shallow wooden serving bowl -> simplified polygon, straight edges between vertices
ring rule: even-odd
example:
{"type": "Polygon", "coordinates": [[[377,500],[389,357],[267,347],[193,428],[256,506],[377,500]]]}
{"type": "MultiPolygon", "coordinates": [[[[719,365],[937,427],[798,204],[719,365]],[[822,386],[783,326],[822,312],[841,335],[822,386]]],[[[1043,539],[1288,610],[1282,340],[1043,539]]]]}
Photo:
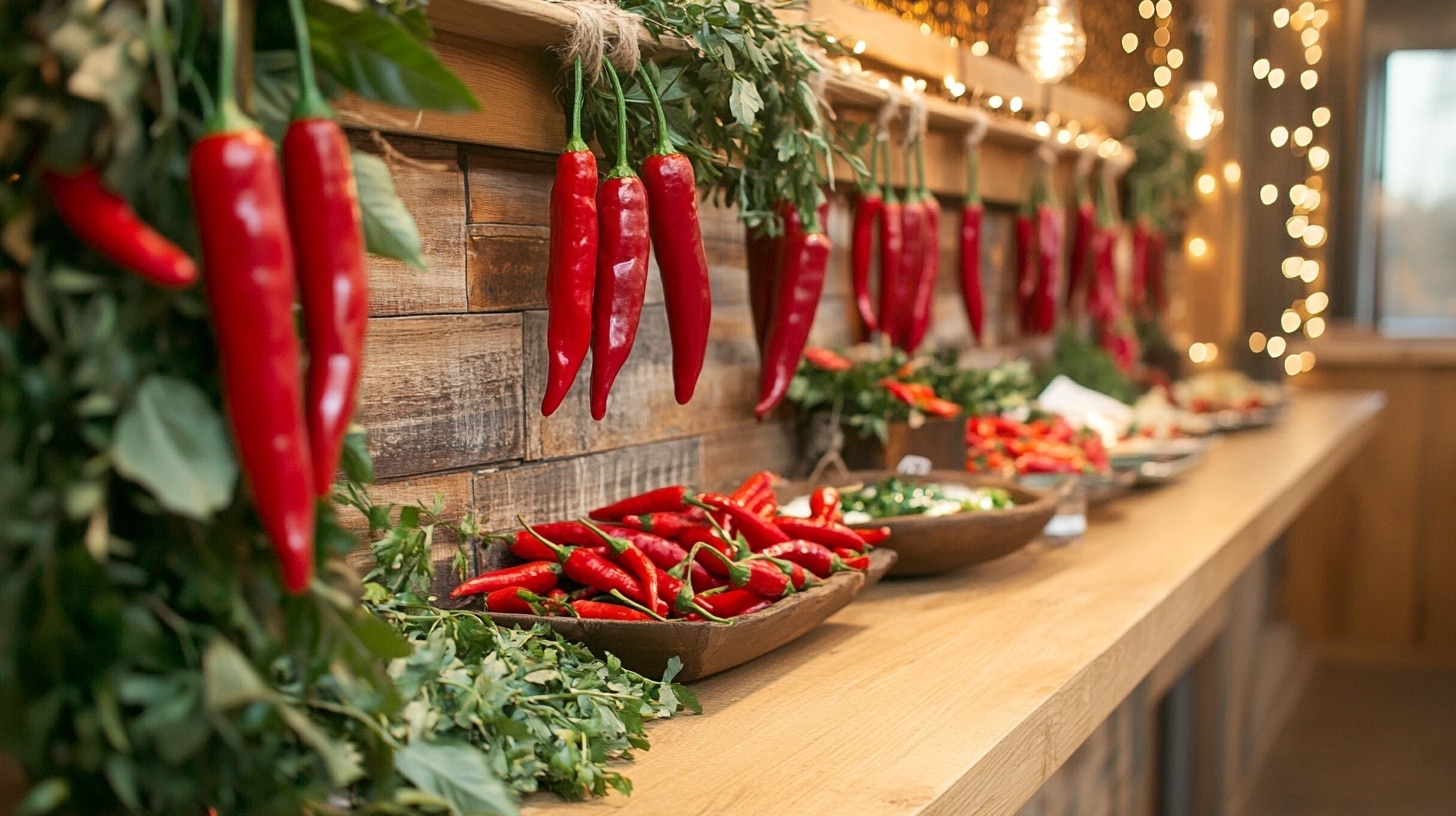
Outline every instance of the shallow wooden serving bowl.
{"type": "MultiPolygon", "coordinates": [[[[849,571],[836,573],[818,586],[793,595],[757,613],[732,619],[732,623],[669,621],[626,622],[514,614],[487,614],[500,626],[529,627],[542,622],[569,639],[583,644],[600,657],[608,652],[617,656],[624,666],[647,677],[662,677],[670,658],[678,655],[683,665],[675,680],[689,682],[736,667],[799,638],[853,600],[859,593],[880,580],[895,562],[895,552],[873,551],[869,569],[864,573],[849,571]]],[[[500,548],[494,544],[482,560],[487,569],[505,565],[500,548]]],[[[476,596],[467,607],[481,609],[483,600],[476,596]]]]}
{"type": "MultiPolygon", "coordinates": [[[[884,526],[891,528],[891,536],[881,547],[894,550],[900,556],[888,573],[890,577],[907,577],[946,573],[1007,555],[1035,539],[1054,514],[1057,500],[1053,494],[1028,488],[1011,481],[955,470],[934,470],[923,476],[898,475],[905,481],[915,483],[955,484],[977,487],[998,487],[1009,491],[1017,505],[1011,509],[968,512],[939,516],[910,515],[883,518],[853,526],[871,528],[884,526]]],[[[872,482],[891,474],[886,471],[858,471],[830,480],[833,486],[843,488],[872,482]]],[[[782,483],[776,488],[781,500],[786,502],[822,486],[800,481],[782,483]]]]}

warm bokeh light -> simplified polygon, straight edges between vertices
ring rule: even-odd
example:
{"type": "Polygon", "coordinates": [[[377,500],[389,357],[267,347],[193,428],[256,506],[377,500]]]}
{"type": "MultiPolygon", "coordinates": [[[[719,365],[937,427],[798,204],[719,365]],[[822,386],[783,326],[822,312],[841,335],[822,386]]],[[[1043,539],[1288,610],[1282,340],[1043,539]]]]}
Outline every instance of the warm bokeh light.
{"type": "Polygon", "coordinates": [[[1239,183],[1242,176],[1241,166],[1236,161],[1227,161],[1223,168],[1223,175],[1226,182],[1231,185],[1239,183]]]}
{"type": "Polygon", "coordinates": [[[1309,69],[1302,72],[1300,78],[1300,85],[1307,90],[1313,89],[1318,84],[1318,74],[1314,69],[1309,69]]]}
{"type": "Polygon", "coordinates": [[[1294,184],[1289,191],[1289,198],[1292,205],[1300,205],[1309,188],[1302,184],[1294,184]]]}
{"type": "Polygon", "coordinates": [[[988,98],[987,103],[990,108],[994,110],[998,110],[1003,106],[1004,102],[1003,98],[998,95],[993,95],[988,98]]]}
{"type": "Polygon", "coordinates": [[[1302,147],[1308,146],[1311,142],[1313,137],[1313,130],[1307,126],[1299,126],[1293,131],[1292,138],[1295,145],[1302,147]]]}
{"type": "Polygon", "coordinates": [[[970,50],[973,56],[986,56],[989,52],[989,44],[987,41],[981,40],[972,44],[970,50]]]}
{"type": "Polygon", "coordinates": [[[1268,82],[1271,87],[1277,89],[1283,85],[1285,78],[1285,74],[1283,70],[1278,68],[1270,69],[1268,76],[1268,82]]]}
{"type": "Polygon", "coordinates": [[[1163,26],[1154,31],[1153,39],[1156,46],[1163,47],[1167,47],[1171,40],[1171,36],[1169,30],[1163,26]]]}
{"type": "Polygon", "coordinates": [[[1315,365],[1315,354],[1311,351],[1303,351],[1298,355],[1301,361],[1302,369],[1305,371],[1309,371],[1313,369],[1315,365]]]}
{"type": "Polygon", "coordinates": [[[1252,68],[1255,78],[1261,80],[1265,79],[1268,75],[1271,69],[1270,61],[1265,58],[1260,58],[1254,62],[1252,68]]]}
{"type": "Polygon", "coordinates": [[[1181,49],[1173,48],[1167,52],[1167,63],[1169,67],[1175,70],[1181,68],[1184,62],[1184,55],[1181,49]]]}
{"type": "Polygon", "coordinates": [[[1140,16],[1145,19],[1151,19],[1155,11],[1155,5],[1154,0],[1142,0],[1138,7],[1138,11],[1140,16]]]}
{"type": "Polygon", "coordinates": [[[1293,310],[1285,310],[1282,314],[1280,320],[1281,327],[1285,333],[1291,333],[1299,329],[1302,319],[1298,313],[1293,310]]]}
{"type": "Polygon", "coordinates": [[[1190,255],[1196,258],[1200,258],[1206,255],[1208,251],[1208,242],[1203,237],[1193,237],[1188,242],[1188,251],[1190,255]]]}
{"type": "Polygon", "coordinates": [[[1091,146],[1091,137],[1085,133],[1079,133],[1075,138],[1074,143],[1076,148],[1080,150],[1084,150],[1091,146]]]}
{"type": "Polygon", "coordinates": [[[1188,349],[1188,355],[1191,361],[1196,364],[1200,364],[1206,362],[1209,358],[1206,344],[1202,343],[1192,343],[1188,349]]]}
{"type": "Polygon", "coordinates": [[[1216,180],[1212,174],[1204,172],[1197,177],[1196,184],[1197,191],[1204,195],[1209,195],[1213,194],[1216,188],[1216,180]]]}
{"type": "Polygon", "coordinates": [[[1049,123],[1044,120],[1035,123],[1033,127],[1036,135],[1042,138],[1046,138],[1050,135],[1051,129],[1049,123]]]}
{"type": "Polygon", "coordinates": [[[1319,31],[1314,28],[1309,28],[1301,32],[1301,44],[1306,47],[1314,46],[1319,40],[1319,31]]]}
{"type": "Polygon", "coordinates": [[[1155,8],[1157,18],[1165,19],[1170,17],[1172,12],[1172,5],[1171,0],[1157,0],[1155,8]]]}
{"type": "Polygon", "coordinates": [[[1320,337],[1325,332],[1325,318],[1316,316],[1308,319],[1305,323],[1305,334],[1312,339],[1320,337]]]}
{"type": "Polygon", "coordinates": [[[1135,33],[1129,32],[1123,35],[1122,42],[1122,47],[1126,53],[1131,54],[1137,49],[1139,42],[1138,36],[1135,33]]]}
{"type": "Polygon", "coordinates": [[[867,46],[865,40],[860,40],[855,43],[852,50],[854,54],[859,55],[864,54],[867,46]]]}
{"type": "Polygon", "coordinates": [[[1303,261],[1299,266],[1297,272],[1298,277],[1303,281],[1307,283],[1313,283],[1318,277],[1320,273],[1320,266],[1317,260],[1309,259],[1303,261]]]}
{"type": "Polygon", "coordinates": [[[1285,358],[1284,363],[1285,370],[1288,375],[1293,376],[1302,372],[1302,359],[1297,355],[1291,355],[1285,358]]]}
{"type": "Polygon", "coordinates": [[[1287,341],[1281,336],[1276,335],[1272,337],[1268,338],[1266,349],[1270,357],[1277,358],[1283,355],[1287,347],[1287,341]]]}
{"type": "Polygon", "coordinates": [[[1138,91],[1131,94],[1128,101],[1129,108],[1135,112],[1140,112],[1146,108],[1146,98],[1143,92],[1138,91]]]}
{"type": "Polygon", "coordinates": [[[1312,65],[1319,63],[1322,58],[1322,48],[1316,44],[1306,49],[1305,54],[1305,60],[1307,64],[1312,65]]]}
{"type": "Polygon", "coordinates": [[[1254,331],[1249,338],[1249,347],[1252,352],[1256,354],[1261,353],[1265,350],[1267,342],[1266,336],[1262,332],[1254,331]]]}
{"type": "Polygon", "coordinates": [[[1317,171],[1322,171],[1327,167],[1330,159],[1329,151],[1325,148],[1320,146],[1316,146],[1309,149],[1308,158],[1311,168],[1317,171]]]}
{"type": "Polygon", "coordinates": [[[1165,100],[1164,93],[1160,88],[1154,88],[1147,92],[1147,105],[1152,108],[1157,108],[1161,106],[1165,100]]]}
{"type": "Polygon", "coordinates": [[[1323,245],[1327,238],[1327,233],[1326,228],[1320,225],[1314,224],[1309,226],[1303,231],[1301,236],[1291,236],[1294,237],[1301,237],[1305,245],[1312,248],[1318,247],[1323,245]]]}
{"type": "Polygon", "coordinates": [[[1311,114],[1311,120],[1316,127],[1323,127],[1329,124],[1331,117],[1331,112],[1329,107],[1321,106],[1314,109],[1311,114]]]}
{"type": "Polygon", "coordinates": [[[1283,28],[1290,22],[1290,13],[1288,9],[1280,7],[1273,12],[1273,22],[1276,28],[1283,28]]]}
{"type": "Polygon", "coordinates": [[[1024,105],[1024,102],[1022,98],[1018,96],[1013,96],[1008,103],[1009,110],[1014,113],[1021,111],[1024,105]]]}
{"type": "Polygon", "coordinates": [[[1270,133],[1270,140],[1274,147],[1282,147],[1288,142],[1289,136],[1289,132],[1287,128],[1283,126],[1275,126],[1270,133]]]}
{"type": "Polygon", "coordinates": [[[1317,291],[1309,295],[1306,299],[1306,309],[1311,314],[1318,314],[1324,311],[1328,307],[1329,301],[1328,295],[1322,291],[1317,291]]]}
{"type": "Polygon", "coordinates": [[[1322,202],[1322,195],[1317,191],[1312,189],[1307,191],[1302,200],[1302,207],[1311,212],[1318,209],[1322,202]]]}
{"type": "Polygon", "coordinates": [[[1171,83],[1172,77],[1172,70],[1167,66],[1159,66],[1153,71],[1154,83],[1160,87],[1165,87],[1171,83]]]}
{"type": "Polygon", "coordinates": [[[1281,264],[1281,271],[1286,278],[1292,278],[1296,277],[1300,274],[1301,264],[1305,262],[1304,258],[1297,256],[1291,256],[1285,258],[1281,264]]]}
{"type": "Polygon", "coordinates": [[[1260,194],[1260,199],[1263,204],[1268,205],[1273,205],[1278,198],[1278,188],[1272,184],[1266,184],[1261,187],[1260,194]]]}
{"type": "Polygon", "coordinates": [[[1286,229],[1289,237],[1296,239],[1302,238],[1310,228],[1308,216],[1296,215],[1286,219],[1286,229]]]}

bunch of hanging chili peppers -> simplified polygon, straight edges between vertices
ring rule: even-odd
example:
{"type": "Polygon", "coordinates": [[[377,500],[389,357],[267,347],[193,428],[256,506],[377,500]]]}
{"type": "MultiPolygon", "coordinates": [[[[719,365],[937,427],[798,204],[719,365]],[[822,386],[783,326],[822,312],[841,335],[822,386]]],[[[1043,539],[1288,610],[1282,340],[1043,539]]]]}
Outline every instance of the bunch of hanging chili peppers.
{"type": "Polygon", "coordinates": [[[1131,372],[1142,353],[1130,315],[1118,291],[1118,276],[1115,263],[1117,242],[1122,228],[1113,178],[1105,169],[1100,182],[1093,192],[1094,224],[1090,244],[1093,268],[1087,296],[1087,312],[1092,321],[1100,346],[1109,353],[1123,372],[1131,372]]]}
{"type": "Polygon", "coordinates": [[[822,487],[810,496],[811,517],[801,518],[780,515],[773,487],[779,477],[766,471],[753,474],[731,494],[697,493],[684,486],[661,487],[591,511],[588,518],[530,525],[508,537],[507,550],[521,563],[482,573],[458,585],[450,595],[457,598],[484,594],[486,610],[497,613],[549,615],[624,621],[680,620],[725,622],[765,609],[782,599],[812,587],[840,571],[868,569],[868,552],[888,537],[888,528],[853,529],[844,525],[837,490],[822,487]]]}
{"type": "Polygon", "coordinates": [[[223,3],[218,106],[205,135],[192,147],[190,178],[205,271],[204,280],[217,340],[225,403],[243,471],[258,514],[276,552],[285,590],[296,593],[306,590],[314,569],[314,500],[328,495],[353,407],[368,319],[363,231],[347,140],[316,87],[301,0],[289,0],[298,48],[301,90],[299,102],[283,140],[281,169],[273,144],[237,106],[234,73],[239,14],[236,0],[223,3]],[[293,313],[295,290],[301,290],[309,356],[306,377],[293,313]]]}
{"type": "Polygon", "coordinates": [[[575,62],[571,137],[559,160],[551,197],[548,275],[548,378],[541,409],[544,416],[554,413],[568,393],[590,347],[593,359],[590,388],[590,412],[596,421],[605,418],[610,391],[634,345],[645,297],[649,256],[655,248],[661,274],[672,346],[675,399],[685,405],[692,397],[704,362],[711,319],[711,297],[706,256],[700,230],[694,173],[689,159],[672,146],[655,81],[644,71],[640,79],[654,108],[658,131],[658,147],[643,161],[640,178],[628,161],[625,97],[616,71],[609,61],[603,64],[617,102],[616,162],[599,186],[595,158],[581,137],[582,64],[575,62]]]}
{"type": "Polygon", "coordinates": [[[761,329],[761,367],[759,399],[755,406],[755,415],[762,420],[781,403],[786,394],[806,345],[823,289],[830,252],[830,242],[827,234],[828,200],[809,212],[809,221],[787,202],[779,208],[783,223],[783,235],[775,238],[751,231],[748,237],[750,293],[751,307],[754,311],[756,335],[761,329]]]}
{"type": "Polygon", "coordinates": [[[1061,252],[1065,229],[1064,213],[1057,203],[1051,178],[1051,160],[1042,157],[1033,176],[1028,197],[1016,219],[1016,232],[1018,265],[1017,294],[1022,332],[1029,335],[1043,335],[1051,333],[1056,324],[1061,272],[1061,252]]]}

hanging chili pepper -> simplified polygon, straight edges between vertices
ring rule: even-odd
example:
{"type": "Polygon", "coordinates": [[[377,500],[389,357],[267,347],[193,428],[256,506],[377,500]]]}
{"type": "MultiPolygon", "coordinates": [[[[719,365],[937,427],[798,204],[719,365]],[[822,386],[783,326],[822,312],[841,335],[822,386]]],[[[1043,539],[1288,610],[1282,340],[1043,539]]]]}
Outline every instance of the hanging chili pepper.
{"type": "Polygon", "coordinates": [[[661,278],[673,352],[674,393],[678,404],[690,402],[704,362],[712,316],[708,266],[699,221],[695,177],[691,161],[673,148],[668,133],[667,124],[653,79],[644,72],[641,81],[653,105],[658,127],[658,144],[655,152],[643,162],[642,177],[648,195],[652,245],[656,254],[661,278]]]}
{"type": "Polygon", "coordinates": [[[967,192],[961,207],[960,248],[960,284],[963,301],[972,335],[977,343],[982,342],[984,327],[984,298],[980,274],[981,258],[981,237],[984,218],[984,208],[979,189],[979,152],[975,144],[969,144],[967,151],[967,192]]]}
{"type": "Polygon", "coordinates": [[[1096,229],[1094,204],[1089,200],[1081,200],[1077,206],[1070,256],[1068,279],[1064,303],[1065,308],[1070,312],[1077,296],[1090,277],[1089,271],[1092,266],[1091,247],[1093,234],[1096,229]]]}
{"type": "Polygon", "coordinates": [[[624,96],[614,67],[606,60],[605,65],[616,96],[618,117],[617,162],[598,191],[599,242],[593,316],[591,395],[591,415],[596,421],[605,418],[609,393],[634,344],[646,291],[646,281],[650,248],[647,193],[642,181],[633,171],[627,161],[627,127],[624,96]]]}
{"type": "Polygon", "coordinates": [[[549,416],[557,410],[573,383],[591,345],[594,291],[598,250],[597,165],[595,156],[582,137],[580,123],[583,100],[582,62],[578,57],[573,66],[574,82],[571,135],[565,148],[558,158],[550,200],[550,228],[547,279],[548,323],[547,327],[548,367],[547,385],[541,408],[542,415],[549,416]]]}
{"type": "Polygon", "coordinates": [[[899,200],[891,183],[889,142],[887,137],[880,139],[883,156],[882,164],[884,169],[883,202],[879,223],[880,250],[879,309],[877,328],[894,342],[893,321],[901,306],[897,300],[900,290],[896,285],[906,250],[904,227],[904,207],[899,200]]]}
{"type": "Polygon", "coordinates": [[[490,593],[503,588],[523,588],[539,594],[544,593],[556,586],[561,567],[553,562],[538,561],[486,572],[461,583],[451,591],[450,597],[457,598],[473,595],[490,593]]]}
{"type": "Polygon", "coordinates": [[[765,227],[748,228],[745,234],[746,260],[749,284],[750,307],[756,345],[762,357],[771,314],[773,297],[777,289],[782,267],[784,246],[783,235],[772,236],[767,233],[765,227]]]}
{"type": "Polygon", "coordinates": [[[940,268],[939,222],[941,213],[940,203],[928,188],[924,171],[923,144],[922,138],[916,142],[916,161],[919,179],[919,196],[922,202],[922,252],[921,265],[915,286],[906,345],[907,352],[918,349],[926,336],[933,314],[934,296],[940,268]]]}
{"type": "Polygon", "coordinates": [[[686,486],[676,485],[651,490],[590,511],[589,518],[601,521],[616,521],[628,516],[635,516],[658,512],[687,510],[694,495],[686,486]]]}
{"type": "Polygon", "coordinates": [[[1033,332],[1040,334],[1048,334],[1054,330],[1060,282],[1061,252],[1064,235],[1063,211],[1049,197],[1037,210],[1038,278],[1033,311],[1033,332]]]}
{"type": "Polygon", "coordinates": [[[1015,221],[1015,236],[1018,267],[1017,274],[1016,300],[1020,324],[1023,333],[1028,334],[1032,331],[1031,313],[1036,292],[1037,276],[1037,261],[1033,246],[1035,231],[1034,209],[1024,208],[1017,215],[1015,221]]]}
{"type": "Polygon", "coordinates": [[[196,282],[198,268],[186,252],[141,220],[126,200],[106,187],[97,168],[86,163],[72,173],[47,168],[42,174],[42,180],[57,215],[78,238],[113,263],[153,283],[168,287],[184,287],[196,282]]]}
{"type": "Polygon", "coordinates": [[[300,345],[295,332],[293,313],[295,278],[282,178],[273,144],[236,106],[233,71],[238,25],[238,0],[224,0],[218,108],[203,137],[194,144],[190,158],[190,182],[206,274],[206,289],[221,359],[223,393],[243,473],[252,490],[255,506],[277,554],[286,591],[301,593],[310,582],[314,564],[314,483],[303,406],[300,345]]]}
{"type": "Polygon", "coordinates": [[[894,345],[908,353],[913,351],[909,344],[913,330],[913,312],[920,279],[924,271],[926,252],[926,197],[913,185],[911,168],[912,150],[908,144],[904,148],[906,193],[900,212],[901,229],[903,244],[899,267],[893,280],[892,311],[888,317],[882,311],[881,322],[894,345]]]}
{"type": "Polygon", "coordinates": [[[1131,301],[1134,311],[1140,314],[1146,310],[1147,304],[1149,263],[1150,255],[1151,224],[1148,216],[1140,214],[1135,221],[1133,235],[1133,268],[1131,301]]]}
{"type": "Polygon", "coordinates": [[[760,396],[754,412],[761,421],[784,399],[806,345],[822,292],[830,251],[829,237],[821,230],[818,214],[813,212],[813,221],[804,229],[786,227],[783,267],[771,322],[766,336],[764,358],[762,364],[760,396]]]}
{"type": "Polygon", "coordinates": [[[869,279],[873,256],[873,244],[875,228],[884,210],[884,200],[875,179],[878,151],[878,142],[871,142],[868,178],[861,181],[855,204],[851,244],[851,267],[852,289],[865,334],[877,330],[877,322],[870,292],[869,279]]]}
{"type": "Polygon", "coordinates": [[[289,220],[301,293],[309,356],[305,407],[316,496],[329,496],[344,440],[353,415],[368,321],[368,303],[363,226],[347,139],[315,84],[306,20],[301,0],[289,0],[297,44],[300,94],[281,147],[289,220]]]}

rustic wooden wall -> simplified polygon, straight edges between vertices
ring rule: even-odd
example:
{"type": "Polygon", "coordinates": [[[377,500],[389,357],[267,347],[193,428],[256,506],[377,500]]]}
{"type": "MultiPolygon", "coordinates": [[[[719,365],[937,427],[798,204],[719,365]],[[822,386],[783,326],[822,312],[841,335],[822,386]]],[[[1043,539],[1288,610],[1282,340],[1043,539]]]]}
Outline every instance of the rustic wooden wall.
{"type": "MultiPolygon", "coordinates": [[[[371,327],[358,419],[367,427],[380,481],[373,492],[378,500],[406,502],[443,494],[453,515],[471,510],[487,516],[491,527],[511,526],[517,513],[538,519],[571,515],[627,492],[682,481],[708,486],[723,485],[757,469],[793,470],[797,464],[797,435],[786,413],[760,425],[753,417],[758,365],[747,307],[742,230],[731,211],[704,205],[703,228],[712,274],[714,317],[708,357],[696,397],[689,406],[677,406],[672,396],[669,341],[655,263],[636,346],[614,389],[608,417],[598,424],[587,412],[587,365],[564,406],[549,419],[538,412],[546,369],[544,276],[547,254],[547,202],[554,159],[553,154],[390,135],[393,170],[402,196],[421,226],[430,268],[423,272],[378,259],[371,261],[371,327]]],[[[853,308],[847,297],[849,215],[845,196],[839,193],[829,223],[836,244],[830,279],[814,327],[812,342],[839,346],[851,340],[853,308]]],[[[996,210],[990,216],[984,252],[991,318],[1002,338],[1015,337],[1007,273],[1011,260],[1009,210],[996,210]]],[[[943,271],[935,311],[934,339],[941,344],[965,343],[968,334],[955,280],[957,220],[946,217],[939,232],[943,271]]],[[[354,141],[361,149],[378,151],[377,141],[360,132],[354,141]]]]}

